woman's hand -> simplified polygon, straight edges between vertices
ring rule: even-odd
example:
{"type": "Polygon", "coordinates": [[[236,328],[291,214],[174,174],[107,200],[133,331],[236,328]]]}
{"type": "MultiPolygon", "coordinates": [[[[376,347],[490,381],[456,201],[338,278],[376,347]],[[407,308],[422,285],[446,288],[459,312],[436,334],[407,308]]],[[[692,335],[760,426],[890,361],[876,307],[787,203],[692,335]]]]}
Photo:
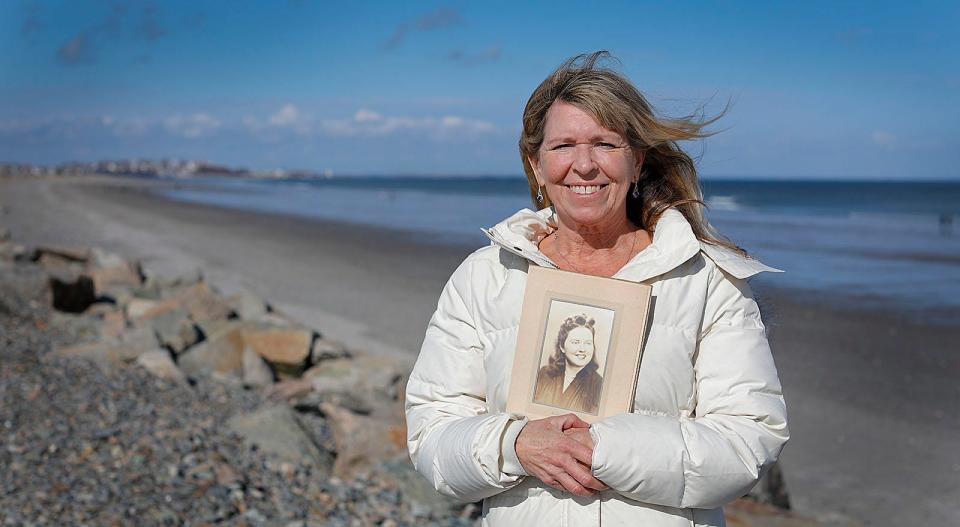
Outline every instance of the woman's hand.
{"type": "Polygon", "coordinates": [[[564,434],[568,437],[591,449],[592,450],[594,445],[592,437],[587,428],[572,427],[565,430],[564,434]]]}
{"type": "Polygon", "coordinates": [[[578,432],[564,433],[570,430],[582,430],[589,440],[588,424],[572,413],[564,415],[530,421],[523,428],[516,441],[515,450],[520,463],[527,472],[552,487],[569,492],[575,495],[587,497],[608,487],[592,476],[591,470],[593,449],[578,441],[582,438],[578,432]]]}

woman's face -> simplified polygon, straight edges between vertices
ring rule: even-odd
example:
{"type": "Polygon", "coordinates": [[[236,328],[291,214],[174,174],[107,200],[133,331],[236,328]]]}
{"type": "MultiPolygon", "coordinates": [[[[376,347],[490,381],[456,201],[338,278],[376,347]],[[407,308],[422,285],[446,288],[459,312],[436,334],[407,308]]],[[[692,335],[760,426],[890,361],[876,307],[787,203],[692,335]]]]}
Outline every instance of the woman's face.
{"type": "Polygon", "coordinates": [[[570,365],[581,367],[585,366],[592,360],[594,353],[594,339],[592,331],[585,327],[579,326],[569,331],[563,345],[563,351],[567,361],[570,365]]]}
{"type": "Polygon", "coordinates": [[[600,125],[590,114],[571,104],[556,100],[548,110],[544,130],[544,140],[537,157],[529,160],[540,184],[552,201],[562,222],[572,226],[601,226],[621,221],[626,213],[626,198],[631,186],[639,177],[642,155],[638,158],[623,136],[600,125]]]}

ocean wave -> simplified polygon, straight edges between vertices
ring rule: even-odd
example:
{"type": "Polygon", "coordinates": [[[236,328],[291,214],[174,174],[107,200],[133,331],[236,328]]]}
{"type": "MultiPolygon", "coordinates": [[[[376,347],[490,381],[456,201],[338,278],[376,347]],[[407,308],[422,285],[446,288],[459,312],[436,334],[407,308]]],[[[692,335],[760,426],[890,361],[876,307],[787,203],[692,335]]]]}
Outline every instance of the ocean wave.
{"type": "Polygon", "coordinates": [[[738,211],[742,210],[742,206],[737,201],[736,196],[726,195],[715,195],[708,198],[707,197],[706,204],[711,210],[726,211],[738,211]]]}

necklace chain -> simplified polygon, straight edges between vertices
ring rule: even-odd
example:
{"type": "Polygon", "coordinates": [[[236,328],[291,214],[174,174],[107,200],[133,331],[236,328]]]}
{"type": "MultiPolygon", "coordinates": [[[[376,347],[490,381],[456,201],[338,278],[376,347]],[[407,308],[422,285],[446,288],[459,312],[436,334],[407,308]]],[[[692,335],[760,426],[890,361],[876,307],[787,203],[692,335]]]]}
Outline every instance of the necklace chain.
{"type": "MultiPolygon", "coordinates": [[[[581,269],[576,266],[568,259],[564,256],[562,252],[558,247],[557,254],[572,270],[582,274],[586,274],[581,269]]],[[[633,239],[630,250],[627,254],[627,259],[622,263],[620,267],[625,264],[629,260],[633,253],[636,247],[637,241],[637,231],[633,231],[633,239]]]]}

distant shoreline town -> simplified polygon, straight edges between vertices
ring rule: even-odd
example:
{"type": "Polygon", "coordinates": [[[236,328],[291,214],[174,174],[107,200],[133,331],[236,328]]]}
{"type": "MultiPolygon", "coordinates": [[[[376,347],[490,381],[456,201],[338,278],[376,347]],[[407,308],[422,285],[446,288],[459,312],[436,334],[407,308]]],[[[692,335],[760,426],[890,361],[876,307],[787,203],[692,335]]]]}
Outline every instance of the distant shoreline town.
{"type": "Polygon", "coordinates": [[[268,170],[253,170],[245,168],[236,168],[204,161],[171,159],[151,160],[128,159],[126,160],[107,160],[92,162],[73,162],[54,165],[45,165],[0,163],[0,177],[7,176],[68,176],[88,174],[132,175],[150,177],[164,177],[187,178],[199,175],[265,179],[310,178],[333,178],[333,172],[329,169],[321,173],[308,171],[276,169],[268,170]]]}

